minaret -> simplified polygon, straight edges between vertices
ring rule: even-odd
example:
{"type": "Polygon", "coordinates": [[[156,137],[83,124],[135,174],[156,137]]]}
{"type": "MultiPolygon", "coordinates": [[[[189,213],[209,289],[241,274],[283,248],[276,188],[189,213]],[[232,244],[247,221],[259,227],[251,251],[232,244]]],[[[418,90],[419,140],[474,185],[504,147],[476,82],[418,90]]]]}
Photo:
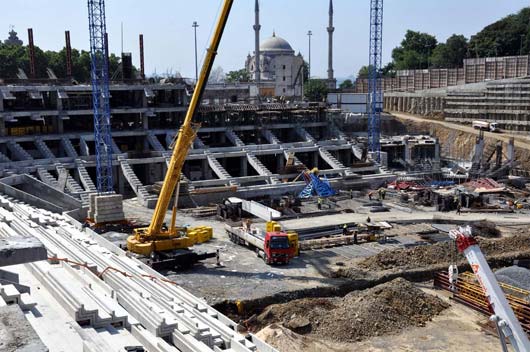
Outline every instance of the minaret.
{"type": "Polygon", "coordinates": [[[255,81],[258,85],[260,82],[260,33],[261,25],[260,27],[259,8],[259,1],[255,0],[255,25],[253,26],[255,33],[255,81]]]}
{"type": "Polygon", "coordinates": [[[335,29],[333,26],[333,2],[334,1],[330,0],[329,5],[329,25],[327,29],[329,38],[328,41],[328,80],[330,85],[332,85],[334,81],[333,58],[333,33],[335,29]]]}

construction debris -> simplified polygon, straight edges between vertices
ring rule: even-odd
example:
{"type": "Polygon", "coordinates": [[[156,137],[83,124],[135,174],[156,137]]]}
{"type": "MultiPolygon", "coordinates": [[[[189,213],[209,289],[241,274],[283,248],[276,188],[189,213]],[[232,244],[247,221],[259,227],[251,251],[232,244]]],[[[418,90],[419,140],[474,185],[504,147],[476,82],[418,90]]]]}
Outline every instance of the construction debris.
{"type": "Polygon", "coordinates": [[[396,279],[389,282],[364,291],[355,291],[342,298],[320,298],[302,299],[283,304],[269,306],[264,312],[257,317],[256,324],[253,328],[259,329],[271,324],[278,323],[298,333],[336,342],[351,342],[360,341],[371,337],[395,333],[411,326],[422,326],[450,305],[436,297],[425,293],[404,279],[396,279]]]}

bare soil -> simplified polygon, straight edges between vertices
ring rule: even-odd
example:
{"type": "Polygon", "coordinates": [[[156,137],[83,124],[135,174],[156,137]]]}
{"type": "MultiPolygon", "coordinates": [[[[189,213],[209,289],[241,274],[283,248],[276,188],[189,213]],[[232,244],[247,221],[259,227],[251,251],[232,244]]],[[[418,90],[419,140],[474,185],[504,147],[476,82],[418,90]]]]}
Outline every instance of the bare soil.
{"type": "MultiPolygon", "coordinates": [[[[437,264],[451,263],[453,257],[459,262],[463,261],[464,257],[459,253],[455,254],[454,244],[451,242],[445,242],[432,245],[420,246],[412,248],[385,250],[373,256],[366,258],[358,263],[359,268],[376,271],[392,269],[410,269],[422,267],[426,267],[437,264]]],[[[479,245],[486,257],[516,252],[523,252],[530,251],[530,237],[527,235],[518,235],[518,236],[496,239],[490,239],[478,238],[479,245]]]]}
{"type": "Polygon", "coordinates": [[[318,339],[339,343],[362,341],[371,337],[392,334],[413,326],[423,326],[435,316],[447,308],[449,304],[437,297],[426,293],[404,279],[399,278],[364,291],[354,291],[341,298],[315,298],[295,300],[287,303],[269,306],[256,319],[253,328],[259,330],[271,324],[279,324],[299,334],[318,339]]]}

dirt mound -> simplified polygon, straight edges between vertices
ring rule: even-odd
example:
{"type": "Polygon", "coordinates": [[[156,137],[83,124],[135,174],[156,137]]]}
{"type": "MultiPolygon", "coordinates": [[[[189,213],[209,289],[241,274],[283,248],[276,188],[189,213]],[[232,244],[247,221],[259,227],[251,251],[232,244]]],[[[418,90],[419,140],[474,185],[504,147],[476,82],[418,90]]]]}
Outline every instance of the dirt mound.
{"type": "Polygon", "coordinates": [[[336,342],[349,342],[360,341],[370,337],[394,333],[411,326],[422,326],[433,317],[448,307],[448,304],[436,297],[425,293],[404,279],[400,278],[364,291],[355,291],[342,298],[324,298],[302,299],[283,304],[269,306],[262,314],[257,317],[255,328],[260,329],[270,324],[277,323],[289,328],[297,333],[336,342]]]}
{"type": "MultiPolygon", "coordinates": [[[[431,265],[449,263],[452,258],[452,254],[458,262],[464,259],[460,253],[454,254],[454,245],[451,241],[432,245],[427,245],[404,249],[384,250],[376,255],[366,258],[358,264],[360,268],[372,270],[384,270],[396,268],[403,269],[409,269],[422,267],[426,267],[431,265]]],[[[521,235],[502,239],[478,239],[479,245],[484,254],[488,256],[524,251],[530,251],[530,240],[528,236],[521,235]]]]}

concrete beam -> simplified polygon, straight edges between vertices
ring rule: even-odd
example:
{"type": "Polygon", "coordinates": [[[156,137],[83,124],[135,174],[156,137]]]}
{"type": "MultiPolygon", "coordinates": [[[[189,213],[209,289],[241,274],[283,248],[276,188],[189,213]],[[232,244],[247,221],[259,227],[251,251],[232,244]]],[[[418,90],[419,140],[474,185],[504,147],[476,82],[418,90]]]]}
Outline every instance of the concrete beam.
{"type": "Polygon", "coordinates": [[[33,237],[9,237],[7,238],[0,238],[0,267],[28,263],[47,259],[47,251],[43,244],[37,239],[33,237]]]}

